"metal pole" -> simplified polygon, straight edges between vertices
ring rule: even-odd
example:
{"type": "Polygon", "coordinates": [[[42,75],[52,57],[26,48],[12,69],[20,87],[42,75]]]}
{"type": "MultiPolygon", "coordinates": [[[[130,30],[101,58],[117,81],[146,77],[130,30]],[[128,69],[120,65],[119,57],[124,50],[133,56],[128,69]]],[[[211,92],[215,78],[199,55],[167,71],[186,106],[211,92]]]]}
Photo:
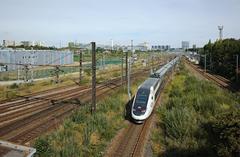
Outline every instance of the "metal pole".
{"type": "Polygon", "coordinates": [[[33,77],[34,71],[33,66],[31,66],[31,82],[33,82],[33,80],[34,78],[33,79],[34,75],[33,77]]]}
{"type": "Polygon", "coordinates": [[[124,76],[123,71],[123,61],[124,63],[123,56],[124,58],[123,54],[123,50],[121,53],[121,85],[123,85],[123,76],[124,78],[123,74],[124,76]]]}
{"type": "Polygon", "coordinates": [[[210,66],[210,70],[212,70],[212,60],[211,51],[209,54],[209,60],[210,66]]]}
{"type": "Polygon", "coordinates": [[[92,100],[91,113],[95,112],[96,110],[96,44],[95,42],[91,42],[92,48],[92,100]]]}
{"type": "Polygon", "coordinates": [[[27,82],[28,82],[28,72],[29,70],[28,65],[24,65],[25,77],[24,81],[27,82]]]}
{"type": "Polygon", "coordinates": [[[158,57],[158,66],[160,66],[161,60],[161,52],[158,57]]]}
{"type": "Polygon", "coordinates": [[[239,65],[238,66],[239,61],[239,57],[238,59],[239,55],[236,55],[236,79],[238,83],[238,67],[239,65]]]}
{"type": "Polygon", "coordinates": [[[79,51],[79,86],[81,84],[82,78],[82,53],[80,49],[79,51]]]}
{"type": "Polygon", "coordinates": [[[128,72],[128,92],[129,100],[131,100],[131,96],[130,87],[130,74],[131,76],[130,72],[130,68],[131,62],[130,64],[131,61],[129,57],[128,62],[129,69],[128,72]]]}
{"type": "Polygon", "coordinates": [[[153,74],[153,56],[151,52],[151,74],[153,74]]]}
{"type": "Polygon", "coordinates": [[[102,56],[102,69],[105,70],[105,53],[103,51],[102,56]]]}
{"type": "Polygon", "coordinates": [[[34,69],[33,65],[34,63],[33,59],[33,55],[32,53],[31,60],[31,82],[33,82],[34,78],[34,69]]]}
{"type": "Polygon", "coordinates": [[[54,82],[59,83],[59,77],[60,67],[59,66],[55,66],[55,71],[56,81],[54,82]]]}
{"type": "Polygon", "coordinates": [[[212,44],[211,47],[210,58],[211,70],[213,70],[212,55],[212,44]]]}
{"type": "Polygon", "coordinates": [[[100,67],[102,71],[103,69],[103,53],[101,56],[101,66],[100,67]]]}
{"type": "Polygon", "coordinates": [[[133,40],[131,40],[131,55],[129,59],[128,58],[129,62],[128,60],[129,64],[128,73],[128,92],[129,100],[131,100],[131,81],[130,83],[131,77],[131,65],[133,53],[133,40]]]}
{"type": "Polygon", "coordinates": [[[17,79],[19,83],[20,77],[19,65],[17,65],[17,79]]]}
{"type": "Polygon", "coordinates": [[[125,73],[126,71],[125,76],[125,81],[127,81],[128,75],[128,50],[126,53],[126,57],[125,61],[126,67],[125,66],[126,70],[125,73]]]}
{"type": "Polygon", "coordinates": [[[206,73],[206,53],[204,56],[204,73],[206,73]]]}

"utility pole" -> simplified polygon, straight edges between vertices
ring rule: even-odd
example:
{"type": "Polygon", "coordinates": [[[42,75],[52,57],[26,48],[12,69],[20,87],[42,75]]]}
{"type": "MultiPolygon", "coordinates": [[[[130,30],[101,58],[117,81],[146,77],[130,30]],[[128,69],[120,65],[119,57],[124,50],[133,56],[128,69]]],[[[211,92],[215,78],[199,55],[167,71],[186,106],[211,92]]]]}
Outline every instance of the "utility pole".
{"type": "Polygon", "coordinates": [[[17,65],[17,78],[19,82],[20,80],[20,72],[19,65],[17,65]]]}
{"type": "Polygon", "coordinates": [[[212,59],[212,50],[209,55],[210,55],[209,60],[210,58],[210,69],[213,70],[212,59]]]}
{"type": "Polygon", "coordinates": [[[236,79],[238,83],[238,70],[239,72],[238,68],[239,64],[238,65],[239,61],[239,55],[236,55],[236,79]]]}
{"type": "Polygon", "coordinates": [[[100,69],[103,70],[103,54],[101,54],[101,60],[100,69]]]}
{"type": "Polygon", "coordinates": [[[123,76],[124,78],[123,74],[124,76],[123,71],[123,66],[124,58],[123,49],[121,52],[121,85],[123,85],[123,80],[124,79],[123,76]]]}
{"type": "Polygon", "coordinates": [[[81,84],[82,78],[82,52],[83,51],[79,50],[79,86],[81,84]]]}
{"type": "Polygon", "coordinates": [[[103,53],[103,70],[105,70],[105,59],[106,61],[105,57],[105,53],[103,53]]]}
{"type": "Polygon", "coordinates": [[[24,66],[25,75],[24,82],[28,82],[28,78],[29,68],[27,64],[25,65],[24,66]]]}
{"type": "Polygon", "coordinates": [[[61,82],[59,80],[59,73],[61,70],[60,71],[60,66],[58,65],[56,66],[55,67],[55,74],[56,78],[55,82],[57,83],[61,82]]]}
{"type": "Polygon", "coordinates": [[[131,94],[130,87],[131,89],[130,84],[130,77],[131,73],[130,70],[131,62],[131,58],[129,58],[128,61],[128,68],[129,66],[128,73],[128,92],[129,100],[131,100],[131,94]]]}
{"type": "Polygon", "coordinates": [[[130,83],[131,77],[131,65],[133,53],[133,40],[131,40],[131,55],[129,59],[129,63],[128,76],[128,92],[129,100],[131,100],[131,81],[130,83]]]}
{"type": "Polygon", "coordinates": [[[126,67],[125,74],[125,81],[127,81],[128,77],[128,49],[126,52],[125,65],[126,65],[125,69],[126,67]]]}
{"type": "Polygon", "coordinates": [[[34,76],[34,70],[32,64],[31,66],[31,82],[33,82],[34,76]]]}
{"type": "Polygon", "coordinates": [[[95,42],[91,42],[92,50],[92,99],[91,110],[91,114],[96,111],[96,44],[95,42]]]}
{"type": "Polygon", "coordinates": [[[112,53],[114,48],[113,43],[113,39],[111,39],[111,51],[112,53]]]}
{"type": "Polygon", "coordinates": [[[160,66],[161,60],[161,51],[158,57],[158,68],[160,66]]]}
{"type": "Polygon", "coordinates": [[[206,53],[204,56],[204,73],[206,73],[206,53]]]}
{"type": "Polygon", "coordinates": [[[153,61],[154,63],[153,59],[153,55],[151,53],[151,74],[153,74],[153,61]]]}

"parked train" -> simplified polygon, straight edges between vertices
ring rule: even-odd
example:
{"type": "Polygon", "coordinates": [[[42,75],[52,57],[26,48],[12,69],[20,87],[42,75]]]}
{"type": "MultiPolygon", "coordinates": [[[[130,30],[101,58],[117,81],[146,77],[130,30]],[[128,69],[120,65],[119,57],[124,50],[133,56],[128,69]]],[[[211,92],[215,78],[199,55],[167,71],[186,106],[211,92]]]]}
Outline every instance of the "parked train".
{"type": "Polygon", "coordinates": [[[170,70],[176,65],[179,59],[179,57],[176,57],[168,63],[166,64],[158,70],[146,80],[138,87],[138,90],[134,98],[131,111],[131,115],[135,123],[143,123],[151,114],[153,110],[157,99],[161,89],[161,86],[165,77],[170,70]]]}

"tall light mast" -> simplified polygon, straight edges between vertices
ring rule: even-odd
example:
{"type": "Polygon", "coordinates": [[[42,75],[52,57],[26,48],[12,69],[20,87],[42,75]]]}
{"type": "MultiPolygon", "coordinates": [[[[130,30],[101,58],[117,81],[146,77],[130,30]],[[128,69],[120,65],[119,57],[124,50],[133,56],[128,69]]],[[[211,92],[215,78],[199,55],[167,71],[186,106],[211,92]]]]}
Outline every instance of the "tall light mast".
{"type": "Polygon", "coordinates": [[[113,44],[113,39],[111,39],[111,49],[113,52],[114,42],[113,44]]]}
{"type": "Polygon", "coordinates": [[[219,40],[222,40],[223,36],[223,26],[218,26],[219,34],[219,40]]]}

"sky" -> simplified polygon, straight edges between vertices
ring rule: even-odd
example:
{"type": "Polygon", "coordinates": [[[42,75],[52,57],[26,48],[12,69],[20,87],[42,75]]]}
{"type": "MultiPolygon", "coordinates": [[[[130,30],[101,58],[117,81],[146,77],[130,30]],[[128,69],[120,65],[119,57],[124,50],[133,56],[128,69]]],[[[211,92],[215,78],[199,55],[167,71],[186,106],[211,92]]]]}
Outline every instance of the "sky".
{"type": "Polygon", "coordinates": [[[171,47],[181,47],[181,41],[189,41],[190,45],[195,44],[200,47],[207,43],[210,39],[214,42],[218,37],[218,25],[223,25],[224,29],[223,34],[224,38],[240,38],[240,0],[0,0],[0,39],[21,41],[25,40],[36,41],[44,41],[47,45],[64,46],[69,41],[75,41],[83,43],[87,43],[94,41],[98,44],[111,44],[111,38],[115,44],[129,44],[132,39],[135,44],[147,42],[151,45],[171,45],[171,47]]]}

